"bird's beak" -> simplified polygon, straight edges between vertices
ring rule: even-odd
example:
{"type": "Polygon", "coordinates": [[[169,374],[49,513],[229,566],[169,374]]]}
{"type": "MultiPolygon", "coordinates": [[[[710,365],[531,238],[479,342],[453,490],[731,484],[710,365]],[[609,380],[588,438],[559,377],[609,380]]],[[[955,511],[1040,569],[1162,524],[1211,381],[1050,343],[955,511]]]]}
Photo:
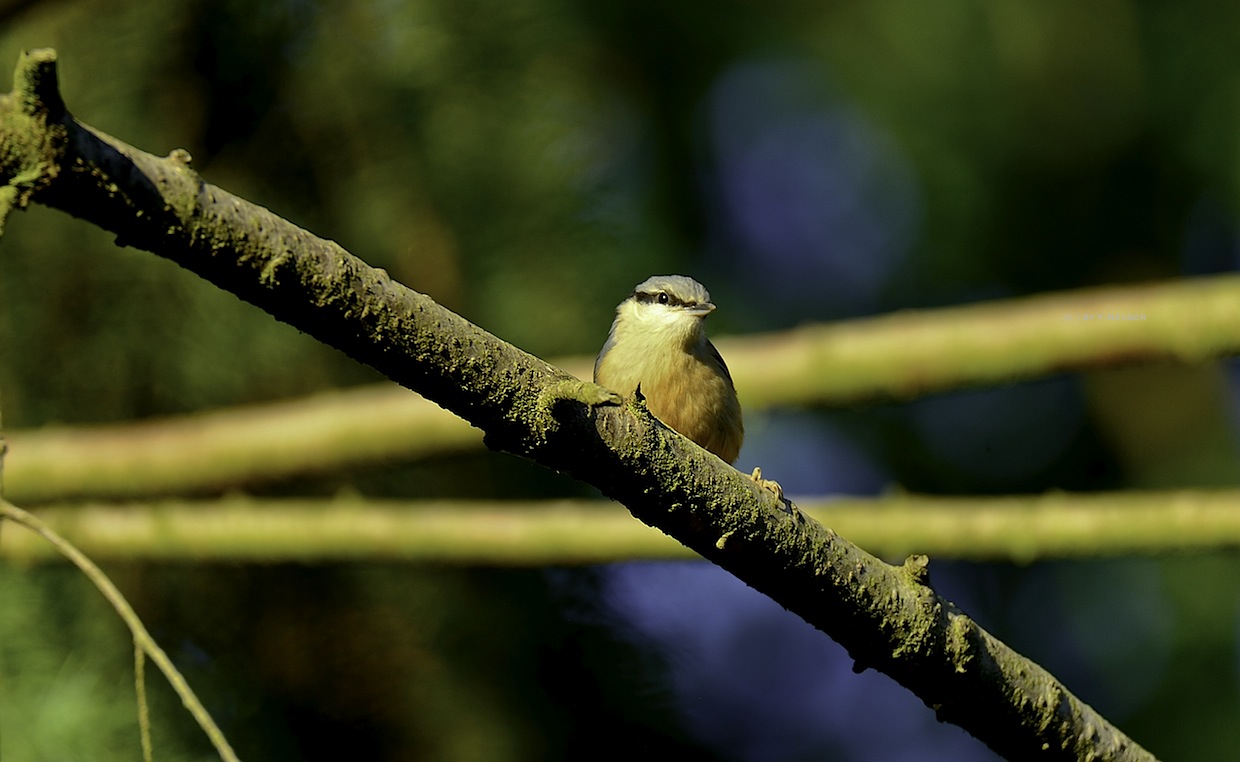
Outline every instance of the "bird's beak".
{"type": "Polygon", "coordinates": [[[712,303],[706,302],[708,303],[700,303],[688,308],[689,314],[696,316],[704,317],[708,315],[716,309],[716,306],[712,303]]]}

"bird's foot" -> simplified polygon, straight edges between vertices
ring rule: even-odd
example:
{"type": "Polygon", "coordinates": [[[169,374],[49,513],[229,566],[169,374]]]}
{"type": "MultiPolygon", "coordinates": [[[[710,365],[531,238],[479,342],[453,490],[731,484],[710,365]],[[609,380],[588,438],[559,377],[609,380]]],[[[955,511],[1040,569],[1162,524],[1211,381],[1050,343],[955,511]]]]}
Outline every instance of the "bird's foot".
{"type": "Polygon", "coordinates": [[[539,395],[540,406],[548,410],[565,401],[578,402],[590,407],[622,404],[624,400],[620,395],[596,384],[572,378],[568,378],[547,385],[539,395]]]}
{"type": "Polygon", "coordinates": [[[755,467],[750,477],[758,485],[774,493],[777,498],[781,501],[785,500],[783,491],[781,485],[777,482],[773,480],[767,480],[762,477],[762,471],[760,467],[755,467]]]}
{"type": "Polygon", "coordinates": [[[566,413],[565,405],[576,405],[591,408],[623,404],[624,400],[617,394],[598,385],[573,378],[563,378],[546,384],[538,393],[537,408],[533,411],[530,436],[519,440],[504,439],[492,433],[484,434],[484,441],[489,448],[525,455],[546,444],[550,435],[560,427],[560,417],[566,413]]]}
{"type": "Polygon", "coordinates": [[[749,478],[761,487],[773,493],[778,501],[784,506],[787,512],[799,516],[799,509],[784,494],[782,487],[777,481],[764,479],[762,475],[762,471],[760,467],[755,467],[749,478]]]}

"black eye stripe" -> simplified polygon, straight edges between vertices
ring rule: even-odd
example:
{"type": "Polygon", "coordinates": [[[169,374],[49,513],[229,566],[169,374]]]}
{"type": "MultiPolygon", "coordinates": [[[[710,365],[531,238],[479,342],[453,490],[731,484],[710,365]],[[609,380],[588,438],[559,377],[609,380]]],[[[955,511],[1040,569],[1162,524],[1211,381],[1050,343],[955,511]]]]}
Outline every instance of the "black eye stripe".
{"type": "Polygon", "coordinates": [[[635,292],[633,295],[636,300],[641,303],[651,303],[675,306],[689,306],[691,304],[663,291],[657,292],[635,292]]]}

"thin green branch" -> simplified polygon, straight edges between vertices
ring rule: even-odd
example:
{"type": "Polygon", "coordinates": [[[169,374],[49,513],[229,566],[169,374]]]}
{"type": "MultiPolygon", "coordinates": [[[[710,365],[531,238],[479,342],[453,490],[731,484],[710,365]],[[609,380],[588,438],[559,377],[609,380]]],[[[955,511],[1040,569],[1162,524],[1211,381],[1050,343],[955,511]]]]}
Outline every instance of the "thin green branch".
{"type": "MultiPolygon", "coordinates": [[[[35,516],[5,501],[0,499],[0,515],[32,530],[78,568],[101,592],[130,630],[136,647],[149,656],[165,676],[188,710],[206,734],[222,760],[226,762],[237,762],[237,757],[220,730],[167,655],[149,634],[142,622],[124,597],[107,576],[84,554],[35,516]]],[[[144,699],[144,689],[140,696],[144,699]]],[[[144,749],[148,743],[144,739],[144,749]]]]}
{"type": "Polygon", "coordinates": [[[131,499],[150,496],[212,492],[313,473],[322,473],[398,459],[407,460],[482,448],[482,433],[453,414],[398,386],[385,384],[311,396],[300,399],[114,426],[54,427],[10,433],[8,497],[28,505],[66,499],[131,499]]]}
{"type": "Polygon", "coordinates": [[[145,673],[146,653],[141,642],[135,636],[134,647],[135,685],[138,710],[138,720],[142,752],[144,762],[153,762],[153,747],[151,736],[149,705],[146,692],[145,673]]]}
{"type": "MultiPolygon", "coordinates": [[[[321,500],[231,498],[208,501],[48,506],[39,513],[48,525],[96,558],[247,562],[326,562],[385,559],[418,562],[526,566],[586,564],[697,557],[695,553],[655,529],[636,522],[622,507],[606,501],[488,502],[375,501],[353,496],[321,500]]],[[[945,498],[897,494],[876,499],[797,500],[804,513],[884,558],[903,558],[914,553],[943,558],[1023,563],[1051,559],[1225,551],[1240,548],[1240,490],[1045,495],[1010,498],[945,498]]],[[[47,547],[22,533],[0,538],[0,556],[25,563],[55,558],[47,547]]]]}
{"type": "Polygon", "coordinates": [[[1240,274],[1197,279],[1085,289],[930,310],[905,312],[826,325],[809,325],[780,334],[719,340],[720,349],[737,368],[733,375],[746,403],[760,407],[799,404],[838,406],[873,401],[906,400],[932,392],[1025,380],[1062,372],[1161,361],[1198,363],[1240,352],[1240,274]]]}

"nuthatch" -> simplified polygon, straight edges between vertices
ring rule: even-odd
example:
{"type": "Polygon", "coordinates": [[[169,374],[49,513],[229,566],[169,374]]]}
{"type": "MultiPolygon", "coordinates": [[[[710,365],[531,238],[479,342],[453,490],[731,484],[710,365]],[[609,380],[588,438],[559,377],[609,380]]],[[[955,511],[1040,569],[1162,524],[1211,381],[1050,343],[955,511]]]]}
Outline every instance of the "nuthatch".
{"type": "Polygon", "coordinates": [[[649,411],[661,421],[731,465],[739,454],[744,435],[741,410],[729,371],[717,350],[707,338],[703,320],[715,309],[707,290],[695,280],[679,275],[653,276],[637,286],[633,293],[617,307],[614,323],[594,366],[594,382],[627,398],[639,387],[649,411]]]}

